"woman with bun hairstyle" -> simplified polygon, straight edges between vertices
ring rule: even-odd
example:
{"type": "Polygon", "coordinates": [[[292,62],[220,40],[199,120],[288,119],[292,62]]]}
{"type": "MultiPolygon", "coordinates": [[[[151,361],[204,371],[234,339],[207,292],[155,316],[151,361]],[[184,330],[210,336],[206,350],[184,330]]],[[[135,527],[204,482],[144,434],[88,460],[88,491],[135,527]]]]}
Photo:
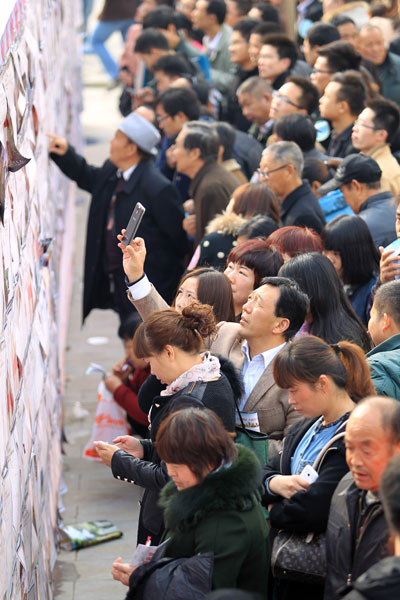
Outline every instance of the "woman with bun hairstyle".
{"type": "Polygon", "coordinates": [[[99,441],[96,445],[99,454],[105,463],[111,466],[114,477],[145,487],[139,518],[138,543],[144,543],[149,535],[153,544],[158,544],[164,528],[162,513],[158,505],[159,492],[168,480],[168,475],[153,445],[161,422],[173,411],[189,406],[204,406],[214,411],[222,421],[227,431],[233,433],[235,429],[235,400],[242,395],[242,386],[236,371],[230,362],[220,360],[208,352],[202,353],[203,340],[216,332],[216,322],[211,306],[194,303],[184,308],[181,313],[173,309],[155,311],[137,328],[133,342],[135,355],[149,362],[152,374],[167,387],[156,396],[147,394],[152,400],[149,412],[150,430],[150,439],[140,441],[130,436],[122,436],[115,439],[113,446],[99,441]]]}
{"type": "MultiPolygon", "coordinates": [[[[338,439],[326,450],[318,467],[318,478],[312,483],[300,476],[307,464],[311,466],[319,453],[336,434],[344,431],[349,414],[359,400],[374,393],[374,388],[363,352],[357,345],[344,341],[332,346],[315,336],[304,336],[290,341],[276,357],[274,365],[274,377],[277,385],[289,391],[289,403],[304,417],[290,428],[285,438],[282,454],[273,459],[264,469],[265,495],[262,502],[270,508],[270,523],[275,532],[282,529],[291,533],[323,533],[326,529],[331,498],[339,481],[348,470],[345,458],[345,449],[343,438],[338,439]]],[[[323,586],[276,580],[277,599],[298,597],[311,599],[323,597],[323,586]]]]}

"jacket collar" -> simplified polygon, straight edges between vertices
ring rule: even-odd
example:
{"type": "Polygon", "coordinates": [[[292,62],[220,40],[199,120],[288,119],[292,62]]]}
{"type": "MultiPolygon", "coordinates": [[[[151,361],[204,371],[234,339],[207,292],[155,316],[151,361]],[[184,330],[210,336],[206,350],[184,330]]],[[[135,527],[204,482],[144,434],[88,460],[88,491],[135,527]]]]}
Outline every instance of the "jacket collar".
{"type": "Polygon", "coordinates": [[[290,193],[285,198],[281,205],[281,220],[283,216],[284,217],[301,197],[306,195],[313,194],[311,187],[307,181],[303,181],[303,183],[290,193]]]}
{"type": "Polygon", "coordinates": [[[367,357],[384,352],[400,349],[400,333],[392,336],[378,345],[367,353],[367,357]]]}
{"type": "Polygon", "coordinates": [[[360,207],[360,212],[376,204],[378,204],[387,200],[389,200],[393,199],[393,195],[392,192],[388,191],[384,191],[373,195],[368,198],[364,202],[360,207]]]}

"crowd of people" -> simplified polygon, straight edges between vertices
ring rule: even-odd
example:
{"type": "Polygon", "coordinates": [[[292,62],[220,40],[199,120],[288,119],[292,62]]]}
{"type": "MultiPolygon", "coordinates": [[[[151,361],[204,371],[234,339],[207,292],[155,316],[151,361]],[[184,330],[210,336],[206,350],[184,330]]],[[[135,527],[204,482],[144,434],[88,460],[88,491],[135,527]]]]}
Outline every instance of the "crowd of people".
{"type": "Polygon", "coordinates": [[[113,577],[128,586],[127,598],[186,598],[359,600],[400,597],[400,327],[400,15],[396,1],[305,0],[298,2],[235,0],[107,0],[94,33],[87,37],[110,75],[110,86],[120,86],[119,109],[124,117],[111,141],[109,157],[101,167],[90,166],[63,137],[50,136],[50,156],[64,173],[92,195],[88,221],[84,280],[83,321],[94,307],[117,311],[125,352],[104,383],[127,414],[132,435],[96,442],[97,452],[116,478],[143,487],[137,543],[165,544],[163,558],[135,568],[117,558],[112,567],[113,577]],[[101,41],[118,29],[126,42],[119,64],[114,62],[101,41]],[[124,231],[137,201],[146,209],[135,239],[127,246],[124,231]],[[253,451],[258,443],[268,447],[268,458],[262,461],[253,451]]]}

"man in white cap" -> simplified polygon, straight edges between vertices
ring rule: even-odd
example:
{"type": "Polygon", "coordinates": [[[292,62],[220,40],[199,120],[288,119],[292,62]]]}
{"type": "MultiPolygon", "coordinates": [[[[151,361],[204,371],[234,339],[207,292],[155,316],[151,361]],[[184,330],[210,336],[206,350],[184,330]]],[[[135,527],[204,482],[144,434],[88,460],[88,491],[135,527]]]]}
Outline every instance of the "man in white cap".
{"type": "Polygon", "coordinates": [[[114,309],[123,321],[132,311],[132,305],[127,299],[120,251],[117,246],[116,234],[127,225],[137,201],[147,209],[137,234],[145,239],[149,249],[146,262],[146,272],[152,272],[152,279],[167,302],[171,301],[183,269],[183,257],[186,247],[186,237],[182,228],[183,210],[178,193],[169,180],[157,170],[152,159],[157,155],[157,145],[160,139],[157,129],[141,115],[132,112],[122,121],[110,143],[109,157],[101,167],[92,166],[69,145],[66,139],[51,135],[49,147],[51,158],[67,176],[76,182],[80,188],[92,193],[87,229],[83,307],[83,321],[93,308],[114,309]]]}

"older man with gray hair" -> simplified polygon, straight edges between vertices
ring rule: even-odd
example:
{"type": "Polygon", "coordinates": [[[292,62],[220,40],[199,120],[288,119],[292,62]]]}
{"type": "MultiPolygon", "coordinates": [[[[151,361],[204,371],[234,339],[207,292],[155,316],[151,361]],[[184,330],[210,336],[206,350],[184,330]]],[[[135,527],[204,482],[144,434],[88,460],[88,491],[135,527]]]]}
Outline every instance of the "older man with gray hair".
{"type": "Polygon", "coordinates": [[[273,144],[264,150],[258,171],[260,181],[268,185],[278,199],[281,205],[281,219],[284,226],[292,225],[309,227],[320,233],[325,224],[325,220],[323,212],[319,205],[318,201],[308,182],[302,181],[303,155],[297,143],[281,141],[273,144]]]}
{"type": "Polygon", "coordinates": [[[341,592],[372,566],[390,553],[387,546],[389,532],[379,494],[382,475],[391,458],[400,453],[400,403],[392,398],[375,396],[366,399],[358,404],[353,410],[348,420],[345,433],[346,459],[351,473],[344,476],[338,485],[332,498],[326,536],[327,575],[325,583],[324,600],[339,600],[342,596],[341,592]]]}

